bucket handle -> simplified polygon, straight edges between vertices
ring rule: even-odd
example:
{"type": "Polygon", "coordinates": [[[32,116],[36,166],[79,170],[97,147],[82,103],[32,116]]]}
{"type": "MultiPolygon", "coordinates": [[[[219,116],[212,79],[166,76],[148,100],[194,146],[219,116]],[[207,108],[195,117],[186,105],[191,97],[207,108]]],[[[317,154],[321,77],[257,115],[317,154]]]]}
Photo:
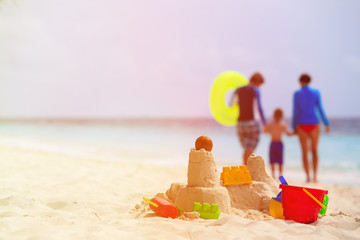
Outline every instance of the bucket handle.
{"type": "Polygon", "coordinates": [[[323,208],[326,209],[326,206],[324,205],[315,197],[309,192],[304,188],[302,190],[310,197],[318,204],[323,208]]]}

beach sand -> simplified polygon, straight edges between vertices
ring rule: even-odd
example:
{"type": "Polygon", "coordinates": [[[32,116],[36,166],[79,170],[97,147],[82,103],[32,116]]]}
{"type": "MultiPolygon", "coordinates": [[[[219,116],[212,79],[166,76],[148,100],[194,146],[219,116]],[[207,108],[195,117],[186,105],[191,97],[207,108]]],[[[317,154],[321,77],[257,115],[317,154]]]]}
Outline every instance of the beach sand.
{"type": "Polygon", "coordinates": [[[197,219],[189,221],[178,219],[167,219],[159,217],[149,209],[148,204],[143,203],[142,196],[153,197],[159,193],[164,193],[175,182],[187,183],[187,168],[182,168],[158,166],[132,162],[109,161],[100,157],[84,158],[49,152],[44,152],[7,145],[2,145],[0,153],[1,175],[0,192],[0,239],[12,239],[43,240],[59,239],[63,240],[82,239],[240,239],[360,239],[360,188],[338,185],[293,183],[290,176],[286,177],[290,184],[324,189],[328,189],[330,199],[326,216],[311,224],[301,224],[290,221],[276,219],[254,210],[240,211],[239,215],[221,214],[219,220],[209,220],[197,219]]]}

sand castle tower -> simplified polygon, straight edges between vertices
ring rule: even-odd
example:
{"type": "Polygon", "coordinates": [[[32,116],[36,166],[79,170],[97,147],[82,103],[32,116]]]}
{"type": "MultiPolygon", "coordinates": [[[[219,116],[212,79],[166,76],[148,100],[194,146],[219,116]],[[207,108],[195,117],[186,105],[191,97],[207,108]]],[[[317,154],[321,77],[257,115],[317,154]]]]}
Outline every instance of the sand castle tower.
{"type": "Polygon", "coordinates": [[[226,186],[231,200],[232,207],[239,209],[252,209],[262,211],[267,211],[269,208],[270,201],[272,197],[277,195],[279,192],[278,184],[275,181],[267,172],[265,168],[265,163],[262,157],[252,154],[248,159],[247,168],[251,175],[252,183],[250,184],[244,184],[232,185],[226,186]]]}
{"type": "Polygon", "coordinates": [[[214,204],[218,204],[220,211],[226,213],[231,213],[231,203],[227,188],[220,186],[220,174],[218,173],[214,157],[211,152],[212,148],[212,142],[210,138],[202,136],[196,140],[195,147],[190,150],[188,168],[188,180],[187,185],[180,188],[176,194],[175,205],[181,207],[185,211],[192,211],[193,203],[196,202],[214,204]]]}

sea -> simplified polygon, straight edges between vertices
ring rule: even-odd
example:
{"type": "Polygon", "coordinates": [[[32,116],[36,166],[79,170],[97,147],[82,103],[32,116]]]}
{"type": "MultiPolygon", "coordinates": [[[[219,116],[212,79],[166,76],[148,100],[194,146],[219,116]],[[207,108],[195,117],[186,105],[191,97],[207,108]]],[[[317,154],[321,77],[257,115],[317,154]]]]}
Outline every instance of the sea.
{"type": "MultiPolygon", "coordinates": [[[[214,146],[212,151],[219,170],[224,166],[242,165],[242,151],[236,133],[235,127],[228,127],[220,125],[211,118],[169,118],[163,119],[143,118],[125,119],[64,119],[0,120],[0,144],[5,145],[74,156],[100,159],[104,161],[122,161],[178,167],[186,167],[188,163],[189,150],[194,147],[196,139],[200,136],[207,136],[211,138],[214,146]]],[[[332,118],[331,123],[331,133],[325,134],[323,128],[319,144],[319,160],[318,177],[320,182],[324,183],[345,185],[360,186],[360,118],[332,118]]],[[[302,168],[300,146],[297,136],[289,137],[283,136],[284,148],[284,177],[301,181],[305,180],[305,175],[302,168]]],[[[269,152],[270,136],[263,133],[255,153],[263,157],[269,170],[269,152]]],[[[285,121],[290,125],[289,118],[285,121]]]]}

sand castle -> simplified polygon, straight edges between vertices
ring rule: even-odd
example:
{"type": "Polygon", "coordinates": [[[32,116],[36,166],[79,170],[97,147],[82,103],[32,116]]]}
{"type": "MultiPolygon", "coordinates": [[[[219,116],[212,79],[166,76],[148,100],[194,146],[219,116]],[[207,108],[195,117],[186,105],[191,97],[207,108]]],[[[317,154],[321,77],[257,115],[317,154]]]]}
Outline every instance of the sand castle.
{"type": "MultiPolygon", "coordinates": [[[[205,203],[218,204],[219,208],[221,212],[230,213],[231,211],[231,201],[227,189],[220,185],[220,178],[212,153],[203,149],[197,150],[192,148],[189,155],[188,176],[188,184],[179,188],[175,194],[175,198],[172,199],[175,205],[181,207],[185,211],[192,211],[193,205],[194,202],[205,203]]],[[[171,188],[178,188],[174,183],[171,188]]]]}
{"type": "Polygon", "coordinates": [[[211,139],[205,139],[205,141],[203,136],[201,140],[196,142],[196,149],[190,149],[187,175],[188,179],[187,184],[179,183],[173,183],[170,188],[166,193],[167,197],[177,206],[181,208],[186,212],[192,211],[193,204],[194,202],[214,204],[218,204],[219,208],[222,213],[232,213],[232,208],[245,209],[252,209],[262,211],[268,211],[271,198],[279,193],[278,186],[271,176],[266,172],[264,160],[259,156],[253,154],[249,157],[248,162],[247,169],[250,173],[252,182],[247,184],[228,185],[224,186],[220,179],[220,175],[217,168],[213,154],[211,153],[212,145],[211,139]]]}
{"type": "Polygon", "coordinates": [[[249,157],[247,164],[247,168],[251,175],[252,183],[250,184],[231,185],[226,187],[228,191],[231,201],[232,207],[240,209],[251,209],[268,212],[270,201],[272,197],[277,195],[279,191],[278,185],[275,181],[267,172],[265,168],[265,164],[263,158],[254,154],[249,157]]]}

